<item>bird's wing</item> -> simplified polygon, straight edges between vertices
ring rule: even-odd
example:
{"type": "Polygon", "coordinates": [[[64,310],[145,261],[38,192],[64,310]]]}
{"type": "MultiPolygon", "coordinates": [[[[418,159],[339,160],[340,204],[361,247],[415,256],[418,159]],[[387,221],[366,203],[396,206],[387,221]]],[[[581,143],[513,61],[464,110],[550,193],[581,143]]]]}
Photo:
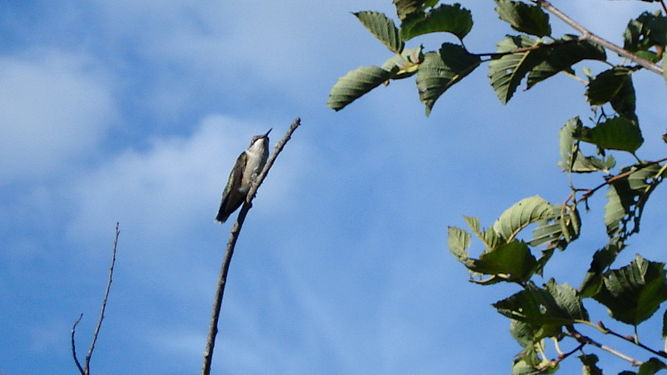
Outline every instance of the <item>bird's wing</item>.
{"type": "Polygon", "coordinates": [[[244,168],[247,161],[247,156],[244,150],[239,156],[233,168],[230,173],[227,183],[222,195],[222,199],[216,219],[222,223],[224,223],[230,214],[234,212],[239,207],[243,201],[243,197],[241,197],[237,194],[231,194],[232,190],[239,187],[241,183],[244,168]]]}

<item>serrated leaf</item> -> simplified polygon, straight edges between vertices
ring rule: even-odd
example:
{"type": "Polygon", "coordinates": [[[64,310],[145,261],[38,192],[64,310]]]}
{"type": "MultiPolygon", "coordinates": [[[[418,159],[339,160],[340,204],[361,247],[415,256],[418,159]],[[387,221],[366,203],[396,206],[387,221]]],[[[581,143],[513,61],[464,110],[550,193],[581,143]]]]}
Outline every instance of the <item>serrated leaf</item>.
{"type": "Polygon", "coordinates": [[[338,111],[381,84],[386,81],[391,77],[391,72],[376,66],[363,66],[349,72],[344,76],[339,78],[329,93],[328,104],[329,108],[338,111]]]}
{"type": "Polygon", "coordinates": [[[619,269],[605,273],[602,288],[593,298],[607,307],[610,315],[616,320],[635,326],[649,318],[656,312],[662,302],[667,300],[667,282],[664,263],[647,261],[638,255],[630,264],[619,269]]]}
{"type": "Polygon", "coordinates": [[[604,221],[607,229],[608,237],[622,241],[633,234],[639,232],[641,216],[643,212],[643,208],[651,193],[664,178],[665,172],[660,165],[651,165],[649,166],[640,166],[641,168],[634,166],[622,170],[623,173],[633,172],[621,179],[618,179],[611,183],[607,195],[607,202],[605,209],[604,221]]]}
{"type": "Polygon", "coordinates": [[[527,79],[527,88],[529,89],[537,83],[546,79],[562,71],[571,71],[573,65],[583,60],[593,60],[606,61],[606,54],[604,48],[587,40],[580,40],[576,35],[566,35],[559,40],[554,41],[545,52],[544,60],[533,68],[529,73],[527,79]]]}
{"type": "Polygon", "coordinates": [[[503,212],[494,224],[493,228],[497,234],[507,242],[512,241],[520,231],[529,225],[540,220],[548,219],[552,212],[552,206],[545,200],[538,196],[534,196],[521,200],[508,209],[503,212]]]}
{"type": "Polygon", "coordinates": [[[456,35],[459,39],[463,39],[472,29],[473,23],[471,12],[457,3],[452,5],[446,4],[441,5],[426,12],[414,12],[401,23],[400,36],[406,41],[423,34],[439,32],[446,32],[456,35]]]}
{"type": "Polygon", "coordinates": [[[496,0],[497,7],[494,9],[498,14],[500,19],[509,23],[514,30],[541,37],[551,35],[551,28],[549,22],[549,15],[545,12],[537,5],[530,5],[519,1],[503,0],[496,0]]]}
{"type": "Polygon", "coordinates": [[[535,267],[536,261],[530,250],[526,244],[520,241],[513,241],[482,254],[479,259],[475,261],[472,270],[475,272],[488,275],[507,275],[506,279],[509,281],[527,281],[530,277],[535,267]]]}
{"type": "Polygon", "coordinates": [[[537,226],[533,231],[533,238],[528,244],[532,246],[538,246],[549,241],[551,248],[559,248],[563,251],[569,243],[577,239],[579,235],[581,222],[579,213],[576,207],[559,205],[551,205],[552,211],[550,215],[536,222],[537,226]]]}
{"type": "Polygon", "coordinates": [[[400,20],[404,19],[413,13],[422,11],[426,6],[427,2],[431,3],[432,2],[421,0],[392,0],[396,8],[397,15],[400,20]]]}
{"type": "Polygon", "coordinates": [[[603,375],[602,371],[597,365],[598,359],[597,355],[593,354],[585,354],[577,357],[581,360],[583,366],[582,371],[582,375],[603,375]]]}
{"type": "Polygon", "coordinates": [[[400,54],[404,47],[404,43],[400,37],[398,28],[395,25],[393,21],[384,14],[380,12],[368,11],[363,11],[359,12],[353,13],[362,24],[379,40],[392,51],[400,54]]]}
{"type": "Polygon", "coordinates": [[[636,118],[635,114],[636,100],[634,88],[631,77],[632,69],[624,66],[616,66],[611,69],[602,72],[589,82],[586,93],[587,99],[591,105],[601,105],[610,102],[615,110],[620,114],[632,119],[636,118]]]}
{"type": "Polygon", "coordinates": [[[640,366],[637,375],[652,375],[662,370],[667,368],[666,364],[657,358],[653,357],[646,361],[640,366]]]}
{"type": "Polygon", "coordinates": [[[470,246],[471,238],[470,234],[464,230],[456,227],[448,227],[448,246],[450,251],[456,258],[467,266],[469,262],[468,254],[466,249],[470,246]]]}
{"type": "Polygon", "coordinates": [[[583,282],[579,289],[580,295],[584,298],[591,297],[598,293],[602,285],[602,276],[605,270],[612,265],[619,253],[623,250],[624,246],[622,243],[610,242],[604,247],[596,251],[592,258],[592,260],[583,282]]]}
{"type": "Polygon", "coordinates": [[[423,63],[419,65],[416,82],[419,94],[420,100],[425,104],[426,114],[429,115],[432,108],[439,97],[450,87],[459,81],[475,69],[480,63],[479,57],[468,53],[462,46],[448,43],[444,43],[438,52],[430,52],[425,54],[423,63]]]}
{"type": "Polygon", "coordinates": [[[580,132],[583,126],[578,116],[567,121],[565,125],[561,128],[560,135],[560,149],[561,161],[557,163],[566,171],[576,173],[586,173],[598,171],[602,171],[607,172],[616,165],[615,159],[612,155],[608,155],[603,158],[599,158],[592,156],[585,156],[579,149],[579,142],[572,136],[576,132],[580,132]]]}
{"type": "Polygon", "coordinates": [[[493,229],[486,231],[482,229],[478,219],[473,217],[465,217],[465,220],[468,226],[472,231],[484,244],[489,251],[504,243],[502,239],[498,237],[496,233],[493,229]]]}
{"type": "Polygon", "coordinates": [[[578,129],[573,135],[575,138],[585,142],[594,144],[603,149],[609,149],[634,152],[642,145],[643,139],[640,128],[636,122],[624,117],[612,117],[603,122],[599,123],[593,128],[583,127],[578,129]]]}
{"type": "MultiPolygon", "coordinates": [[[[534,49],[522,50],[522,52],[508,54],[492,61],[489,65],[489,77],[493,88],[501,102],[505,104],[510,100],[526,74],[537,65],[543,61],[545,53],[543,48],[536,48],[534,49]]],[[[503,53],[538,46],[539,42],[526,36],[508,36],[507,38],[498,43],[498,53],[503,53]]]]}
{"type": "Polygon", "coordinates": [[[547,282],[544,288],[539,288],[529,283],[525,289],[492,305],[502,314],[512,319],[530,324],[532,328],[536,330],[535,339],[560,335],[562,326],[572,324],[579,320],[588,320],[588,315],[576,290],[565,283],[559,285],[552,279],[547,282]]]}

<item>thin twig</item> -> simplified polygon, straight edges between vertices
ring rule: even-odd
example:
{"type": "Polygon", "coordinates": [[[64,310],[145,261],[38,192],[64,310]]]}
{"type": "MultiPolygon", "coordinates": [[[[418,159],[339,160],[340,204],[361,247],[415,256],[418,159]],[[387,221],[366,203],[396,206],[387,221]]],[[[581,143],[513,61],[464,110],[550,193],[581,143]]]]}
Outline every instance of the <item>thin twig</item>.
{"type": "Polygon", "coordinates": [[[276,145],[272,154],[248,192],[246,199],[238,215],[237,220],[231,230],[230,238],[227,244],[226,252],[224,257],[219,276],[211,317],[208,336],[205,350],[201,375],[209,375],[210,373],[216,338],[218,331],[218,324],[229,268],[237,240],[247,214],[252,205],[252,201],[257,193],[257,189],[261,186],[275,160],[291,137],[293,133],[300,125],[300,119],[297,117],[291,125],[284,136],[276,145]]]}
{"type": "Polygon", "coordinates": [[[628,362],[633,366],[639,366],[643,364],[643,362],[622,353],[617,350],[599,343],[593,339],[580,333],[572,326],[568,326],[569,335],[577,340],[580,344],[590,344],[599,348],[628,362]]]}
{"type": "Polygon", "coordinates": [[[115,266],[117,249],[120,232],[119,228],[119,224],[117,221],[115,229],[115,233],[112,250],[112,257],[111,264],[109,269],[108,278],[106,285],[103,299],[101,304],[101,308],[97,323],[94,331],[89,349],[85,357],[84,363],[83,367],[80,363],[76,353],[75,334],[77,325],[79,324],[84,314],[80,314],[79,318],[75,322],[71,330],[71,347],[74,360],[77,367],[81,375],[90,375],[90,362],[94,353],[95,347],[104,318],[105,311],[108,301],[110,290],[113,280],[113,275],[115,266]]]}
{"type": "Polygon", "coordinates": [[[619,338],[635,345],[660,357],[667,358],[667,353],[663,351],[659,351],[651,348],[640,342],[637,335],[635,325],[635,336],[625,336],[607,327],[600,321],[599,321],[597,325],[591,323],[589,325],[598,329],[602,333],[611,335],[619,338]]]}
{"type": "Polygon", "coordinates": [[[664,71],[662,67],[648,60],[642,58],[603,38],[593,33],[582,25],[575,21],[555,7],[548,0],[530,0],[532,1],[551,13],[573,28],[581,33],[580,39],[586,39],[598,44],[628,59],[655,73],[662,75],[664,71]]]}
{"type": "Polygon", "coordinates": [[[83,313],[81,313],[78,318],[74,323],[71,329],[71,345],[72,355],[75,363],[81,375],[85,375],[86,374],[84,370],[79,361],[76,351],[76,344],[75,340],[76,328],[80,322],[83,316],[83,313]]]}
{"type": "Polygon", "coordinates": [[[661,0],[659,1],[662,8],[665,14],[667,15],[667,5],[666,5],[664,0],[661,0]]]}

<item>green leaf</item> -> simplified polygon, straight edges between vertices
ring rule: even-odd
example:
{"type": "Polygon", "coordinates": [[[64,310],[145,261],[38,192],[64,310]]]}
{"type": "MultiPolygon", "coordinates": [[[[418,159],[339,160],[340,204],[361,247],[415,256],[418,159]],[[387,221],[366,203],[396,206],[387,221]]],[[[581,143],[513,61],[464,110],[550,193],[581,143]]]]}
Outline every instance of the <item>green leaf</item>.
{"type": "Polygon", "coordinates": [[[488,250],[496,249],[494,248],[505,243],[497,234],[493,229],[486,231],[482,229],[478,219],[473,217],[465,217],[466,222],[469,227],[473,232],[484,244],[488,250]]]}
{"type": "Polygon", "coordinates": [[[450,251],[456,258],[467,266],[472,264],[469,260],[468,254],[466,249],[470,246],[471,238],[470,234],[464,230],[459,228],[450,226],[448,229],[448,246],[450,251]]]}
{"type": "Polygon", "coordinates": [[[662,370],[667,368],[666,364],[657,358],[653,357],[646,361],[640,366],[637,375],[652,375],[662,370]]]}
{"type": "Polygon", "coordinates": [[[527,347],[539,340],[535,339],[536,332],[533,326],[525,322],[520,321],[516,320],[511,320],[510,329],[510,333],[515,340],[523,347],[527,347]]]}
{"type": "Polygon", "coordinates": [[[612,117],[603,122],[598,124],[593,128],[586,127],[578,128],[573,135],[577,139],[586,142],[594,144],[600,148],[634,152],[643,144],[643,138],[639,126],[633,121],[624,117],[612,117]]]}
{"type": "Polygon", "coordinates": [[[659,46],[664,48],[667,42],[667,17],[657,14],[652,14],[648,12],[644,12],[637,18],[629,21],[624,34],[624,49],[634,52],[645,51],[654,46],[659,46]]]}
{"type": "Polygon", "coordinates": [[[391,72],[376,66],[363,66],[349,72],[344,76],[339,78],[329,93],[328,104],[329,108],[338,111],[379,85],[391,78],[391,72]]]}
{"type": "Polygon", "coordinates": [[[576,290],[565,283],[559,285],[553,279],[548,281],[544,288],[539,288],[529,283],[525,289],[493,305],[501,314],[515,320],[521,321],[531,325],[532,329],[536,330],[535,339],[557,336],[561,333],[562,326],[572,324],[579,320],[588,320],[588,315],[576,290]]]}
{"type": "Polygon", "coordinates": [[[629,173],[626,177],[616,180],[610,184],[610,188],[607,193],[607,203],[605,207],[604,221],[610,238],[615,238],[622,241],[633,234],[639,232],[641,216],[643,212],[644,205],[652,192],[663,179],[666,174],[661,165],[640,166],[641,168],[634,166],[623,169],[621,173],[629,173]]]}
{"type": "Polygon", "coordinates": [[[527,83],[528,90],[537,83],[546,79],[562,71],[572,72],[572,65],[584,60],[593,60],[606,61],[606,54],[604,48],[587,40],[580,41],[577,35],[565,35],[562,39],[554,41],[545,51],[544,60],[533,68],[528,74],[527,83]]]}
{"type": "Polygon", "coordinates": [[[576,132],[581,132],[584,126],[578,116],[567,121],[565,125],[561,128],[560,135],[560,147],[561,161],[557,163],[566,171],[576,173],[586,173],[598,171],[602,171],[607,172],[616,165],[615,159],[611,154],[603,158],[599,158],[592,156],[585,156],[579,149],[579,142],[572,136],[576,132]]]}
{"type": "Polygon", "coordinates": [[[353,13],[364,26],[379,40],[392,51],[396,53],[402,52],[404,46],[404,42],[401,39],[398,28],[394,24],[393,20],[389,19],[386,15],[380,12],[368,11],[362,11],[360,12],[353,13]]]}
{"type": "Polygon", "coordinates": [[[635,326],[650,318],[657,310],[662,302],[667,300],[667,282],[664,263],[647,261],[638,255],[629,265],[616,270],[611,270],[604,275],[603,286],[600,291],[593,298],[607,307],[611,316],[615,319],[635,326]]]}
{"type": "Polygon", "coordinates": [[[635,111],[636,103],[636,98],[631,76],[632,68],[621,66],[617,66],[613,68],[602,72],[589,82],[586,93],[588,100],[591,105],[601,105],[610,102],[613,108],[620,114],[631,119],[636,119],[635,111]]]}
{"type": "Polygon", "coordinates": [[[549,15],[545,12],[537,5],[530,5],[519,1],[503,0],[496,0],[497,7],[495,9],[501,20],[508,22],[514,30],[541,37],[551,35],[551,28],[549,22],[549,15]]]}
{"type": "Polygon", "coordinates": [[[450,87],[459,81],[475,69],[480,63],[479,57],[468,53],[462,46],[448,43],[444,43],[438,52],[430,52],[425,54],[423,63],[419,65],[416,82],[419,93],[420,100],[425,104],[426,114],[429,115],[432,108],[439,97],[450,87]]]}
{"type": "Polygon", "coordinates": [[[489,65],[489,76],[493,88],[501,102],[505,104],[510,100],[524,76],[537,65],[543,61],[545,53],[543,48],[537,48],[539,42],[526,36],[508,36],[507,38],[498,43],[498,53],[503,53],[531,47],[537,47],[534,49],[523,50],[523,52],[510,53],[492,61],[489,65]]]}
{"type": "Polygon", "coordinates": [[[418,70],[419,66],[423,61],[422,46],[411,49],[405,49],[399,54],[397,54],[387,60],[381,67],[383,69],[391,72],[391,79],[401,79],[409,77],[415,74],[418,70]]]}
{"type": "Polygon", "coordinates": [[[520,241],[513,241],[504,245],[482,254],[479,259],[475,261],[472,270],[475,272],[488,275],[509,275],[505,278],[509,281],[527,281],[530,277],[535,267],[536,261],[530,250],[526,244],[520,241]]]}
{"type": "Polygon", "coordinates": [[[402,20],[414,13],[423,11],[426,7],[430,7],[436,4],[438,1],[424,0],[392,0],[396,8],[398,19],[402,20]]]}
{"type": "Polygon", "coordinates": [[[512,241],[521,230],[532,223],[549,218],[552,213],[552,206],[538,195],[521,200],[502,213],[494,224],[493,228],[497,234],[507,242],[512,241]]]}
{"type": "Polygon", "coordinates": [[[473,25],[473,19],[470,11],[457,3],[452,5],[444,4],[427,12],[414,12],[401,23],[400,35],[406,41],[423,34],[438,32],[448,32],[462,39],[469,33],[473,25]]]}
{"type": "Polygon", "coordinates": [[[551,214],[548,216],[536,222],[537,226],[533,231],[533,238],[529,243],[530,246],[538,246],[549,241],[551,248],[559,248],[564,250],[569,243],[577,239],[579,235],[581,223],[579,213],[576,207],[559,205],[551,205],[551,214]]]}
{"type": "Polygon", "coordinates": [[[583,365],[582,374],[585,375],[603,375],[602,371],[597,365],[598,359],[597,355],[593,354],[585,354],[577,357],[581,360],[583,365]]]}
{"type": "Polygon", "coordinates": [[[604,248],[597,250],[593,256],[591,263],[580,288],[580,295],[584,298],[591,297],[598,293],[602,285],[603,274],[608,267],[610,267],[615,260],[618,254],[623,250],[624,246],[620,243],[609,242],[604,248]]]}

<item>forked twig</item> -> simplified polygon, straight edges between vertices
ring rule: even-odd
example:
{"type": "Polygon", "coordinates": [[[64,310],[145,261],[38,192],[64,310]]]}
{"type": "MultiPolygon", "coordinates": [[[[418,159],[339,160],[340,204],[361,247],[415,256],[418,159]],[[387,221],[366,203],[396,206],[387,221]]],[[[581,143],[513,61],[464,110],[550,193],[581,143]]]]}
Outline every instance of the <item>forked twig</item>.
{"type": "Polygon", "coordinates": [[[108,301],[111,286],[113,281],[113,277],[116,259],[117,247],[120,233],[119,224],[117,221],[115,229],[115,233],[112,250],[112,258],[104,294],[98,319],[93,335],[89,349],[85,357],[83,367],[81,364],[76,353],[76,344],[75,340],[76,328],[80,322],[83,316],[83,312],[74,323],[71,330],[71,348],[74,361],[81,375],[90,375],[90,362],[94,353],[95,347],[103,322],[108,301]]]}
{"type": "Polygon", "coordinates": [[[293,133],[300,125],[300,119],[298,118],[292,122],[284,137],[277,143],[273,151],[262,170],[248,192],[246,199],[238,215],[237,220],[231,230],[230,238],[227,244],[226,252],[224,257],[219,276],[211,317],[208,336],[205,349],[201,375],[210,375],[212,359],[214,351],[216,337],[218,332],[218,325],[223,297],[229,268],[234,251],[236,243],[248,211],[252,206],[252,202],[260,185],[262,184],[275,160],[291,137],[293,133]]]}

